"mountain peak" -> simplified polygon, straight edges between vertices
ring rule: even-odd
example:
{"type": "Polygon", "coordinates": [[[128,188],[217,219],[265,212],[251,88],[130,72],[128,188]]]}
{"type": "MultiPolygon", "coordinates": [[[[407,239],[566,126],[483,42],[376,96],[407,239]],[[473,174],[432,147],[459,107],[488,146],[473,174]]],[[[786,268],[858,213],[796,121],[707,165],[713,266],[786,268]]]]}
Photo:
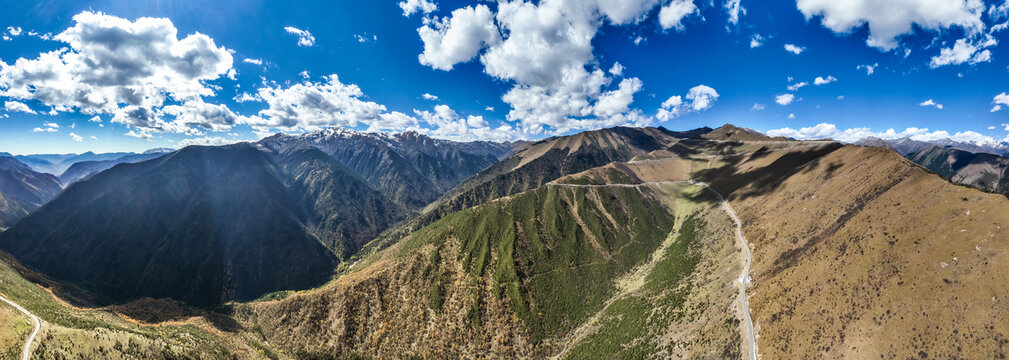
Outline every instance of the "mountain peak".
{"type": "Polygon", "coordinates": [[[771,138],[758,131],[752,129],[739,127],[731,124],[726,124],[705,134],[701,135],[702,138],[710,140],[744,141],[757,141],[780,140],[787,140],[781,137],[771,138]]]}

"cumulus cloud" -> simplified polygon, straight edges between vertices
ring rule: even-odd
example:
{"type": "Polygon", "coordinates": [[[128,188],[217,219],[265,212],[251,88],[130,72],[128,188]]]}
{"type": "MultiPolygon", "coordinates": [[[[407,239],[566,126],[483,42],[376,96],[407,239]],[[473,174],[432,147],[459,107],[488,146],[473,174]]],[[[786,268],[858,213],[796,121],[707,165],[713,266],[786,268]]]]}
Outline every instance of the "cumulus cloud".
{"type": "MultiPolygon", "coordinates": [[[[682,21],[688,16],[698,12],[698,8],[694,5],[693,0],[673,0],[662,7],[659,13],[659,20],[660,26],[664,29],[668,29],[683,30],[683,25],[682,21]]],[[[729,0],[732,1],[736,1],[738,7],[738,0],[729,0]]]]}
{"type": "Polygon", "coordinates": [[[864,65],[859,65],[855,68],[858,70],[863,70],[865,71],[867,75],[872,75],[879,63],[875,63],[871,65],[866,64],[864,65]]]}
{"type": "Polygon", "coordinates": [[[36,112],[31,109],[27,104],[21,102],[15,101],[6,101],[4,104],[4,109],[9,112],[22,112],[32,114],[36,114],[36,112]]]}
{"type": "Polygon", "coordinates": [[[424,52],[418,56],[420,63],[441,70],[451,70],[455,64],[472,60],[484,46],[497,44],[501,38],[493,19],[494,17],[487,5],[480,4],[475,7],[467,7],[454,10],[450,16],[419,28],[418,32],[424,44],[424,52]]]}
{"type": "Polygon", "coordinates": [[[943,105],[935,102],[933,99],[929,99],[919,104],[919,106],[926,107],[930,107],[930,106],[934,107],[938,109],[943,109],[943,105]]]}
{"type": "Polygon", "coordinates": [[[622,76],[624,68],[619,62],[615,62],[613,66],[610,68],[609,73],[614,76],[622,76]]]}
{"type": "Polygon", "coordinates": [[[971,65],[983,62],[989,62],[991,59],[991,51],[985,48],[997,45],[997,40],[990,36],[984,40],[976,43],[964,38],[957,40],[952,47],[940,49],[940,54],[931,58],[929,65],[931,68],[935,68],[948,65],[959,65],[965,63],[971,64],[971,65]]]}
{"type": "Polygon", "coordinates": [[[740,6],[740,0],[725,0],[724,7],[728,16],[728,23],[734,25],[738,23],[740,14],[746,15],[746,9],[740,6]]]}
{"type": "Polygon", "coordinates": [[[617,89],[603,93],[600,97],[593,109],[594,114],[599,117],[612,117],[629,111],[629,107],[633,100],[633,95],[640,90],[643,84],[638,78],[629,78],[621,81],[617,89]]]}
{"type": "MultiPolygon", "coordinates": [[[[640,111],[628,108],[624,113],[614,114],[612,109],[623,109],[622,100],[630,98],[627,92],[641,88],[638,79],[618,83],[601,68],[593,52],[592,40],[603,25],[620,26],[639,22],[659,4],[659,0],[592,0],[575,2],[545,0],[538,3],[519,1],[498,3],[496,12],[483,4],[456,9],[449,17],[426,19],[424,26],[417,29],[425,48],[418,58],[421,63],[436,69],[451,70],[454,65],[478,58],[488,75],[511,84],[512,88],[501,97],[512,108],[505,119],[518,123],[516,129],[526,134],[561,133],[576,129],[586,129],[625,124],[642,124],[650,121],[640,111]]],[[[666,21],[660,11],[660,26],[675,27],[672,17],[681,20],[676,11],[690,13],[694,7],[691,1],[675,0],[666,4],[666,21]]]]}
{"type": "Polygon", "coordinates": [[[495,108],[491,106],[486,106],[485,108],[485,112],[486,111],[494,112],[495,110],[495,108]]]}
{"type": "Polygon", "coordinates": [[[779,104],[780,105],[785,106],[791,104],[795,99],[795,98],[794,94],[788,93],[784,94],[778,95],[775,98],[775,102],[779,104]]]}
{"type": "Polygon", "coordinates": [[[244,57],[243,62],[256,65],[262,65],[262,61],[261,59],[245,58],[244,57]]]}
{"type": "Polygon", "coordinates": [[[83,138],[73,132],[70,132],[69,135],[75,142],[82,142],[83,140],[83,138]]]}
{"type": "Polygon", "coordinates": [[[385,106],[374,102],[363,100],[364,94],[358,86],[353,84],[343,84],[335,74],[323,77],[324,81],[299,83],[286,88],[278,87],[264,87],[259,89],[256,98],[266,103],[269,107],[260,111],[258,116],[244,118],[239,121],[257,127],[264,127],[291,130],[297,129],[314,130],[329,126],[354,127],[362,123],[374,129],[401,129],[415,124],[416,120],[397,112],[388,113],[385,106]]]}
{"type": "Polygon", "coordinates": [[[1004,92],[995,96],[992,101],[994,105],[990,112],[996,112],[1002,110],[1004,106],[1009,106],[1009,94],[1004,92]]]}
{"type": "Polygon", "coordinates": [[[424,93],[423,95],[422,93],[422,98],[426,100],[435,101],[439,100],[439,97],[428,93],[424,93]]]}
{"type": "Polygon", "coordinates": [[[89,119],[89,122],[101,123],[102,121],[102,119],[98,116],[96,115],[89,119]]]}
{"type": "Polygon", "coordinates": [[[51,39],[67,44],[63,49],[40,54],[36,59],[19,58],[11,65],[0,62],[0,95],[16,99],[37,100],[59,112],[78,111],[87,114],[113,114],[113,121],[140,128],[144,132],[174,131],[183,133],[187,130],[172,126],[157,115],[167,98],[184,102],[214,95],[214,89],[204,82],[220,78],[232,69],[233,59],[229,49],[216,46],[209,36],[198,33],[179,38],[177,30],[170,20],[162,18],[140,18],[134,21],[94,12],[83,12],[73,17],[74,25],[51,39]]]}
{"type": "Polygon", "coordinates": [[[420,13],[427,14],[433,12],[437,10],[437,5],[433,2],[426,0],[406,0],[398,3],[399,7],[403,10],[403,16],[408,17],[415,13],[420,13]]]}
{"type": "Polygon", "coordinates": [[[795,45],[791,44],[785,44],[784,47],[785,50],[792,53],[796,55],[801,54],[805,49],[805,47],[795,45]]]}
{"type": "Polygon", "coordinates": [[[828,123],[821,123],[814,126],[795,129],[788,127],[766,131],[768,136],[783,136],[801,140],[824,139],[831,139],[842,142],[851,143],[870,137],[885,139],[891,139],[908,138],[919,141],[933,141],[947,139],[960,142],[979,143],[988,143],[998,141],[991,137],[971,131],[957,132],[953,134],[943,130],[931,131],[927,128],[910,127],[900,132],[890,129],[880,132],[875,132],[866,127],[852,128],[842,130],[838,129],[836,125],[828,123]]]}
{"type": "Polygon", "coordinates": [[[834,77],[830,75],[824,78],[822,77],[816,77],[814,80],[814,84],[820,86],[818,85],[823,85],[831,83],[837,81],[837,78],[834,77]]]}
{"type": "Polygon", "coordinates": [[[684,98],[678,95],[672,96],[662,103],[656,115],[656,119],[664,122],[687,114],[693,112],[700,112],[711,108],[719,96],[715,89],[705,85],[699,85],[690,89],[684,98]]]}
{"type": "Polygon", "coordinates": [[[754,34],[751,36],[750,43],[750,48],[757,48],[762,46],[764,38],[759,34],[754,34]]]}
{"type": "Polygon", "coordinates": [[[33,129],[33,132],[56,132],[58,131],[60,127],[58,124],[51,122],[45,122],[42,127],[37,127],[33,129]]]}
{"type": "Polygon", "coordinates": [[[898,46],[898,37],[913,32],[913,24],[927,30],[939,30],[957,27],[974,34],[981,32],[985,28],[980,16],[984,10],[984,4],[979,0],[891,0],[887,1],[865,0],[838,1],[833,0],[797,0],[797,7],[807,19],[820,16],[822,25],[838,34],[849,34],[866,24],[870,33],[865,43],[887,52],[898,46]]]}
{"type": "Polygon", "coordinates": [[[291,26],[288,26],[283,29],[288,33],[298,37],[298,46],[310,47],[315,45],[315,38],[309,31],[296,28],[291,26]]]}
{"type": "Polygon", "coordinates": [[[161,111],[161,115],[169,115],[174,117],[173,123],[178,126],[186,128],[197,127],[217,132],[230,130],[236,124],[247,121],[245,117],[236,114],[223,105],[208,104],[200,100],[188,101],[180,105],[173,105],[165,106],[161,111]]]}
{"type": "Polygon", "coordinates": [[[415,109],[414,113],[431,127],[411,129],[430,136],[460,141],[484,140],[495,141],[510,141],[522,136],[507,123],[495,128],[490,127],[488,122],[481,116],[470,115],[465,117],[461,116],[447,105],[441,104],[435,106],[433,111],[415,109]]]}

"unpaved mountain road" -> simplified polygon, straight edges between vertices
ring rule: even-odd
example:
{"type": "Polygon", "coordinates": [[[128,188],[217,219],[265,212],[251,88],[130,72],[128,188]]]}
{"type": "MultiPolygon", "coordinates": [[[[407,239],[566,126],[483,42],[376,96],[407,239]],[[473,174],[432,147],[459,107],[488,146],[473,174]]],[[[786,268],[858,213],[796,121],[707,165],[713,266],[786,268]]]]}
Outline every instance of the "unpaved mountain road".
{"type": "Polygon", "coordinates": [[[748,244],[742,232],[742,225],[736,214],[730,205],[719,192],[716,191],[707,184],[702,182],[689,181],[692,183],[704,187],[719,197],[725,210],[736,224],[736,237],[740,242],[746,254],[746,263],[740,278],[740,297],[749,337],[749,360],[757,360],[757,356],[755,336],[746,293],[746,289],[749,285],[751,281],[749,274],[752,261],[752,254],[748,244]]]}
{"type": "Polygon", "coordinates": [[[34,327],[33,330],[27,339],[23,349],[21,359],[24,360],[29,360],[31,357],[31,345],[41,329],[41,320],[21,306],[1,295],[0,294],[0,299],[15,308],[29,317],[34,327]]]}
{"type": "MultiPolygon", "coordinates": [[[[722,194],[710,187],[707,183],[691,180],[676,180],[672,181],[646,182],[638,184],[614,184],[594,185],[566,184],[550,183],[546,185],[565,187],[637,187],[649,185],[656,185],[680,183],[686,183],[706,188],[718,197],[725,211],[736,224],[736,238],[741,243],[746,255],[746,262],[740,278],[740,300],[746,324],[749,344],[747,357],[751,360],[757,360],[757,354],[754,330],[747,299],[746,290],[751,280],[749,274],[752,261],[752,254],[748,244],[742,232],[742,224],[734,211],[722,194]]],[[[557,359],[563,358],[571,349],[576,342],[585,336],[585,331],[580,332],[576,331],[576,336],[563,348],[561,352],[552,358],[557,359]]],[[[616,297],[613,298],[591,319],[595,320],[603,312],[616,297]]],[[[584,325],[589,325],[595,321],[589,321],[584,325]]],[[[617,296],[623,296],[622,292],[617,296]]]]}

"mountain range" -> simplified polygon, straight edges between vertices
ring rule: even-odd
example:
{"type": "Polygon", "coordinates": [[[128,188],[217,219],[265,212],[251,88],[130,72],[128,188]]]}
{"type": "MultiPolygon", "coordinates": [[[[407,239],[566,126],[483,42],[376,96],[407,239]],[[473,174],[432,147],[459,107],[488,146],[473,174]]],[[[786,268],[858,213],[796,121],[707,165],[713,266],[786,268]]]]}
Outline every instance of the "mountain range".
{"type": "Polygon", "coordinates": [[[892,148],[900,154],[906,156],[912,153],[919,152],[933,146],[977,153],[985,153],[1003,156],[1009,155],[1009,143],[997,141],[957,141],[947,138],[928,141],[916,140],[907,137],[895,139],[883,139],[876,137],[869,137],[855,142],[856,145],[865,146],[879,146],[892,148]]]}
{"type": "Polygon", "coordinates": [[[1004,320],[1008,249],[1000,215],[1009,213],[1007,197],[949,183],[990,178],[1003,157],[933,145],[905,155],[880,147],[768,137],[753,130],[728,125],[681,132],[660,128],[610,128],[518,144],[462,143],[431,139],[416,133],[384,135],[330,129],[302,135],[276,135],[255,143],[185,148],[150,160],[119,164],[78,181],[0,235],[0,248],[11,255],[0,268],[0,291],[46,319],[46,338],[34,351],[39,358],[76,357],[333,359],[338,358],[750,358],[751,350],[758,358],[1000,358],[1009,329],[1004,320]],[[88,293],[68,307],[31,282],[88,293]]]}
{"type": "Polygon", "coordinates": [[[62,189],[59,179],[52,175],[36,172],[15,158],[8,156],[0,156],[0,230],[8,228],[19,220],[56,196],[62,189]]]}

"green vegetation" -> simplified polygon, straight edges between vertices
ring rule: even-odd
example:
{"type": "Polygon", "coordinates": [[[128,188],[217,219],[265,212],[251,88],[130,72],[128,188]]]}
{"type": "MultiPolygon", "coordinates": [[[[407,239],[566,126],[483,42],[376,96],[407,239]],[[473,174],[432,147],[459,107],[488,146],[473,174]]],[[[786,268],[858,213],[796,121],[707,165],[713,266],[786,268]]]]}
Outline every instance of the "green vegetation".
{"type": "Polygon", "coordinates": [[[700,258],[695,247],[695,242],[700,220],[695,214],[691,214],[681,224],[674,242],[667,247],[665,252],[645,278],[646,282],[641,292],[615,300],[606,310],[598,325],[599,329],[579,343],[567,357],[573,359],[640,359],[659,352],[659,345],[654,339],[683,316],[685,300],[690,288],[687,278],[695,269],[700,258]]]}
{"type": "MultiPolygon", "coordinates": [[[[466,211],[451,214],[440,221],[418,231],[403,244],[400,252],[404,254],[430,242],[440,249],[448,239],[458,239],[461,250],[457,260],[472,278],[489,278],[499,299],[507,299],[512,309],[528,327],[534,341],[563,334],[598,310],[614,291],[614,280],[647,258],[668,234],[673,224],[673,218],[660,202],[632,188],[569,188],[546,186],[505,200],[494,202],[466,211]]],[[[431,290],[433,304],[440,305],[440,283],[434,275],[431,290]]]]}

